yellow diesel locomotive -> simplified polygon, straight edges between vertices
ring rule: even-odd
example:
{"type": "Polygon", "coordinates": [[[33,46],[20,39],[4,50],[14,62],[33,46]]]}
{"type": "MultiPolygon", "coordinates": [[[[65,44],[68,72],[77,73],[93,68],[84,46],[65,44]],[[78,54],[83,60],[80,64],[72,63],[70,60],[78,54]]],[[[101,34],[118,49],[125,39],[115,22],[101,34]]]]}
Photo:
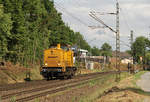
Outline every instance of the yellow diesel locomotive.
{"type": "Polygon", "coordinates": [[[60,46],[60,44],[57,44],[57,47],[48,49],[44,51],[44,58],[43,65],[41,69],[41,74],[46,78],[49,80],[50,78],[53,79],[54,77],[57,78],[72,78],[70,77],[74,76],[75,73],[77,69],[74,65],[74,52],[69,49],[70,48],[66,49],[62,49],[60,46]]]}

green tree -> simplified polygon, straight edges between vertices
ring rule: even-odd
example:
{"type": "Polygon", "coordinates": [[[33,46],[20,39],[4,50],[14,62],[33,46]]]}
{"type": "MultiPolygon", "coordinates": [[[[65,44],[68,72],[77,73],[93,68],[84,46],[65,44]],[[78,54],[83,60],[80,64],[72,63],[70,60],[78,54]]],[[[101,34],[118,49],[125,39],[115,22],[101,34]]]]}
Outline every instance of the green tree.
{"type": "Polygon", "coordinates": [[[92,49],[92,51],[91,51],[93,56],[99,56],[100,54],[100,49],[98,49],[98,48],[94,46],[92,49]]]}
{"type": "MultiPolygon", "coordinates": [[[[74,40],[76,44],[77,46],[78,44],[79,48],[80,48],[88,50],[90,53],[91,47],[90,46],[86,41],[85,39],[84,41],[84,37],[78,32],[76,32],[73,38],[76,40],[74,40]]],[[[72,38],[71,37],[71,39],[72,39],[72,38]]]]}
{"type": "Polygon", "coordinates": [[[146,64],[150,65],[150,52],[147,52],[145,58],[146,56],[146,64]]]}
{"type": "Polygon", "coordinates": [[[131,50],[126,50],[125,52],[131,55],[131,50]]]}
{"type": "Polygon", "coordinates": [[[101,55],[104,56],[109,57],[107,56],[112,56],[112,48],[108,43],[104,43],[101,48],[101,55]]]}
{"type": "Polygon", "coordinates": [[[0,59],[5,57],[7,52],[8,52],[8,40],[12,38],[10,37],[12,37],[10,32],[12,28],[12,23],[10,14],[5,14],[3,10],[3,6],[1,4],[0,7],[0,59]]]}
{"type": "Polygon", "coordinates": [[[132,56],[134,56],[136,62],[140,62],[140,57],[143,57],[144,59],[146,52],[147,49],[145,48],[150,46],[149,45],[150,41],[146,38],[144,36],[140,36],[139,38],[138,36],[132,46],[133,51],[132,52],[132,56]]]}
{"type": "Polygon", "coordinates": [[[1,46],[0,53],[0,57],[4,57],[7,60],[9,60],[15,63],[19,62],[25,65],[28,63],[35,63],[42,59],[43,54],[43,50],[47,49],[48,48],[52,45],[59,43],[64,44],[77,45],[81,48],[83,49],[90,50],[91,48],[84,38],[79,32],[75,32],[67,25],[63,22],[60,12],[59,14],[54,6],[54,2],[49,0],[0,0],[0,3],[4,5],[4,7],[0,9],[0,48],[1,46]]]}

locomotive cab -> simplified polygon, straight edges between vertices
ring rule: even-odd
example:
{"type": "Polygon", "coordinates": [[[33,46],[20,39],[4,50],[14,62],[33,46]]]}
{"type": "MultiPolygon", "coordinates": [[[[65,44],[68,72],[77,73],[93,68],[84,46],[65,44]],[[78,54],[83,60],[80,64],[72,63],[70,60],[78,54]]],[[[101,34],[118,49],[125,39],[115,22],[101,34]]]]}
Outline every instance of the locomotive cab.
{"type": "Polygon", "coordinates": [[[41,73],[45,78],[50,79],[48,78],[58,77],[73,76],[76,70],[76,67],[74,66],[73,59],[73,51],[69,50],[65,50],[60,47],[60,43],[59,45],[58,43],[56,48],[51,48],[44,51],[44,57],[43,66],[41,70],[41,73]]]}

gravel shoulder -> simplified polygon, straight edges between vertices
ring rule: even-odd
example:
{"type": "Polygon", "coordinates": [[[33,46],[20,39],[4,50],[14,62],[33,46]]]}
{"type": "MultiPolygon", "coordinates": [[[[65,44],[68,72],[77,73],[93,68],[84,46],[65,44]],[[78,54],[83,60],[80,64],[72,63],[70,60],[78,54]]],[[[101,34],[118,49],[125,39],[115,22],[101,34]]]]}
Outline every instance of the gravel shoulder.
{"type": "MultiPolygon", "coordinates": [[[[68,88],[67,90],[60,92],[50,95],[48,95],[44,97],[38,98],[38,102],[90,102],[95,99],[97,99],[98,96],[99,98],[99,93],[103,92],[105,89],[106,88],[111,88],[113,84],[109,84],[112,83],[115,81],[115,74],[112,74],[104,76],[98,80],[92,80],[85,84],[80,85],[74,88],[68,88]]],[[[34,100],[30,102],[35,102],[35,100],[34,100]]]]}
{"type": "Polygon", "coordinates": [[[150,72],[146,72],[146,73],[142,75],[140,80],[138,80],[136,84],[137,84],[138,88],[139,87],[146,92],[150,92],[150,72]]]}

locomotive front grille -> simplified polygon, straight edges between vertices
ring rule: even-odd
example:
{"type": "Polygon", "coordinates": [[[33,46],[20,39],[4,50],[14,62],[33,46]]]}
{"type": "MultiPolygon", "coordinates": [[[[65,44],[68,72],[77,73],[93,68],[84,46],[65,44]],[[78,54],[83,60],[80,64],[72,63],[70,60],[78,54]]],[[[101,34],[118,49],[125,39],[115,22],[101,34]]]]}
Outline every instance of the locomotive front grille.
{"type": "Polygon", "coordinates": [[[62,67],[45,67],[44,69],[43,67],[43,72],[62,72],[62,67]]]}

